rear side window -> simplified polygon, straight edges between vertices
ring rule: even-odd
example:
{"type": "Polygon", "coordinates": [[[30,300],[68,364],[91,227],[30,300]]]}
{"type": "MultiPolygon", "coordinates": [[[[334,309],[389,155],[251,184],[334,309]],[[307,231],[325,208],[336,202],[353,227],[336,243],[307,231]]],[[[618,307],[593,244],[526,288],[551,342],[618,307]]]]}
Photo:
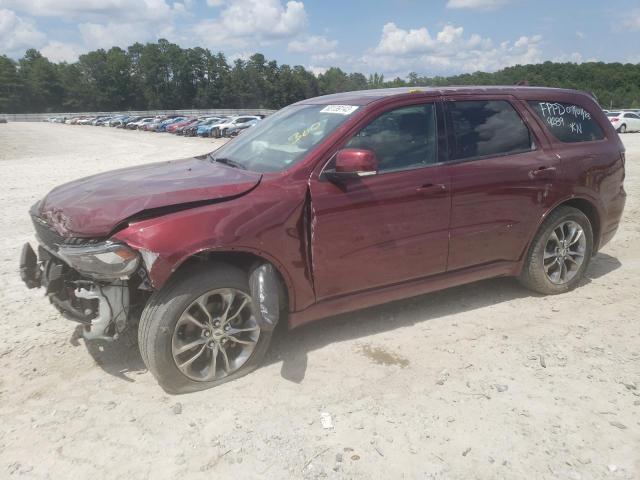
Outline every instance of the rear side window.
{"type": "Polygon", "coordinates": [[[455,159],[467,159],[475,157],[495,156],[519,153],[532,150],[532,142],[530,133],[520,116],[509,102],[501,100],[490,100],[486,101],[458,101],[448,103],[453,130],[453,155],[455,159]]]}
{"type": "MultiPolygon", "coordinates": [[[[531,106],[538,116],[545,124],[550,132],[560,141],[570,143],[593,141],[604,139],[604,133],[598,124],[588,111],[578,105],[560,102],[529,101],[529,105],[531,106]]],[[[609,116],[614,116],[610,112],[609,116]]]]}

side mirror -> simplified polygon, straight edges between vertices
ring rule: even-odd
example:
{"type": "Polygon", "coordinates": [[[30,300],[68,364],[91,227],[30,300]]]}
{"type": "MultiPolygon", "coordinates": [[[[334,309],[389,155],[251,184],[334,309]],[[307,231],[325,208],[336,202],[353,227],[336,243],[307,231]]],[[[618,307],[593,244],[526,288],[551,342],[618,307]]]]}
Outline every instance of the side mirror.
{"type": "Polygon", "coordinates": [[[340,180],[348,178],[360,177],[377,174],[378,164],[377,158],[374,151],[363,149],[345,148],[337,152],[334,164],[334,169],[330,170],[324,172],[325,176],[331,180],[340,180]]]}

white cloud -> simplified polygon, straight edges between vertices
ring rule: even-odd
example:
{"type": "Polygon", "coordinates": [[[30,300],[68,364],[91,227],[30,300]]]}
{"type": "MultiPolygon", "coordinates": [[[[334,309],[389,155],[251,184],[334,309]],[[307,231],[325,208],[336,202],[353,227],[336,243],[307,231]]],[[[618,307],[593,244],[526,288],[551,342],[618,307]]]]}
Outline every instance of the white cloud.
{"type": "Polygon", "coordinates": [[[6,9],[0,9],[0,53],[12,56],[21,56],[27,48],[39,48],[46,40],[46,36],[38,30],[34,23],[26,19],[20,17],[13,11],[6,9]]]}
{"type": "Polygon", "coordinates": [[[623,25],[631,30],[640,30],[640,9],[636,9],[631,12],[626,16],[626,20],[623,21],[623,25]]]}
{"type": "Polygon", "coordinates": [[[498,8],[508,4],[510,0],[448,0],[446,7],[452,9],[472,9],[489,10],[498,8]]]}
{"type": "Polygon", "coordinates": [[[306,67],[306,69],[312,72],[316,77],[320,75],[325,73],[328,69],[327,67],[320,67],[311,65],[306,67]]]}
{"type": "Polygon", "coordinates": [[[321,67],[328,67],[342,65],[347,65],[353,63],[353,59],[350,55],[339,53],[335,52],[324,53],[326,54],[315,54],[311,56],[311,60],[316,66],[321,67]]]}
{"type": "Polygon", "coordinates": [[[393,23],[388,23],[383,26],[382,36],[378,45],[373,52],[377,54],[394,56],[399,55],[410,55],[431,53],[435,55],[453,53],[460,48],[488,48],[492,45],[489,39],[483,39],[478,35],[472,35],[468,40],[464,40],[463,35],[464,31],[463,27],[456,27],[452,25],[445,25],[441,31],[433,38],[426,27],[407,30],[398,27],[393,23]]]}
{"type": "Polygon", "coordinates": [[[303,2],[290,0],[284,5],[278,0],[230,0],[221,12],[218,18],[211,20],[205,20],[197,24],[194,28],[195,34],[204,42],[220,50],[229,47],[242,48],[267,44],[277,39],[292,38],[307,26],[307,16],[303,2]]]}
{"type": "Polygon", "coordinates": [[[569,54],[564,54],[553,58],[554,63],[555,62],[566,63],[570,62],[571,63],[583,63],[584,60],[582,55],[578,52],[573,52],[569,54]]]}
{"type": "Polygon", "coordinates": [[[293,40],[288,44],[288,51],[295,53],[304,53],[321,54],[328,53],[334,50],[338,43],[336,40],[330,40],[323,36],[310,36],[305,38],[293,40]]]}
{"type": "MultiPolygon", "coordinates": [[[[0,0],[0,4],[10,5],[17,10],[34,17],[55,17],[76,22],[83,44],[84,51],[97,48],[108,48],[112,46],[127,46],[137,41],[153,41],[163,37],[167,38],[176,37],[172,26],[176,17],[187,15],[191,0],[174,1],[171,3],[167,0],[49,0],[0,0]]],[[[47,56],[54,58],[69,59],[81,49],[78,45],[66,44],[52,40],[48,43],[43,40],[40,46],[47,45],[47,56]],[[60,47],[62,51],[56,52],[55,46],[60,47]]]]}
{"type": "Polygon", "coordinates": [[[97,23],[88,22],[77,25],[86,46],[92,49],[99,48],[103,48],[107,49],[113,46],[125,47],[137,41],[144,41],[149,39],[150,33],[145,25],[139,25],[133,26],[128,23],[109,23],[103,24],[97,23]]]}
{"type": "Polygon", "coordinates": [[[244,51],[239,51],[231,54],[227,56],[227,60],[231,63],[235,62],[237,60],[245,61],[245,62],[249,60],[252,55],[254,55],[254,52],[244,51]]]}
{"type": "Polygon", "coordinates": [[[446,25],[434,36],[424,27],[406,30],[398,27],[393,23],[386,23],[383,28],[381,39],[376,47],[364,55],[356,66],[367,71],[381,71],[387,74],[404,76],[411,71],[427,74],[457,73],[463,71],[491,71],[515,64],[538,63],[541,59],[540,43],[543,39],[539,36],[523,36],[511,42],[502,42],[496,45],[490,38],[484,38],[476,34],[465,37],[463,28],[452,25],[446,25]]]}
{"type": "Polygon", "coordinates": [[[78,60],[78,57],[82,54],[84,49],[80,45],[56,41],[51,41],[40,49],[41,54],[53,62],[65,62],[72,63],[78,60]]]}
{"type": "Polygon", "coordinates": [[[576,37],[581,40],[585,39],[586,38],[586,34],[585,34],[581,31],[576,31],[576,37]]]}
{"type": "Polygon", "coordinates": [[[172,7],[164,0],[84,0],[80,1],[76,0],[1,0],[3,4],[9,6],[15,10],[34,16],[49,17],[60,17],[96,21],[108,21],[112,22],[117,20],[144,21],[155,21],[168,18],[172,13],[172,7]]]}
{"type": "Polygon", "coordinates": [[[211,7],[217,7],[221,6],[224,2],[224,0],[206,0],[207,5],[211,7]]]}

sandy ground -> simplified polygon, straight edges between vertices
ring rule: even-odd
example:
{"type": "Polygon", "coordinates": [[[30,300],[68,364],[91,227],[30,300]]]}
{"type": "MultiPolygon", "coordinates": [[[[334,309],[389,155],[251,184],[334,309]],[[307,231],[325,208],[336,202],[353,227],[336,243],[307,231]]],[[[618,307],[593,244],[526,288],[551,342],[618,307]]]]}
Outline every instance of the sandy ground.
{"type": "Polygon", "coordinates": [[[248,376],[209,391],[178,397],[165,395],[145,369],[136,347],[124,342],[89,344],[78,338],[75,325],[58,315],[39,291],[28,291],[18,279],[19,246],[33,236],[27,208],[56,184],[88,174],[123,166],[202,153],[212,150],[212,141],[94,127],[12,123],[0,126],[0,312],[0,478],[278,478],[459,478],[640,479],[640,133],[623,136],[628,149],[627,202],[623,226],[615,238],[593,261],[583,285],[572,293],[554,297],[535,297],[509,278],[482,282],[329,319],[277,337],[266,365],[248,376]],[[322,428],[321,413],[331,414],[333,429],[322,428]]]}

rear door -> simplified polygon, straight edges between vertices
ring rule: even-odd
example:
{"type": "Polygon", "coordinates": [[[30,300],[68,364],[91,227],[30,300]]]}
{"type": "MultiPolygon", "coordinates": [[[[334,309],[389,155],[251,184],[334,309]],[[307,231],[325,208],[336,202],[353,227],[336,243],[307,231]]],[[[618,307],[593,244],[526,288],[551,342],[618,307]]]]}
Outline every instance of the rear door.
{"type": "MultiPolygon", "coordinates": [[[[339,185],[320,178],[310,180],[311,202],[311,239],[314,282],[317,300],[397,283],[444,272],[446,268],[448,248],[448,230],[450,206],[450,183],[448,167],[439,161],[440,150],[439,143],[445,140],[437,134],[444,131],[443,119],[435,102],[388,108],[345,142],[344,147],[373,150],[378,158],[380,170],[374,175],[349,179],[339,185]]],[[[331,161],[325,168],[331,169],[331,161]]]]}
{"type": "Polygon", "coordinates": [[[517,99],[505,95],[499,96],[448,97],[445,103],[448,123],[451,167],[452,195],[450,237],[449,271],[501,261],[517,261],[529,239],[531,228],[542,216],[556,175],[557,158],[544,150],[544,137],[535,133],[523,119],[523,115],[529,115],[517,99]]]}

